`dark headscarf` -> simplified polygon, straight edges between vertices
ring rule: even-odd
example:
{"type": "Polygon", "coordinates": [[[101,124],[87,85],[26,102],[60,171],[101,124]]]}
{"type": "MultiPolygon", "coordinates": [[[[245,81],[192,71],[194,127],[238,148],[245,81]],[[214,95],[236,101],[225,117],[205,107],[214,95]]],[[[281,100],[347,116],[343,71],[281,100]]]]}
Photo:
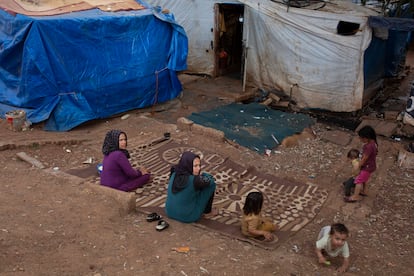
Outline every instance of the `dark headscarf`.
{"type": "Polygon", "coordinates": [[[188,184],[188,180],[189,176],[193,175],[193,162],[195,158],[200,158],[199,156],[191,152],[187,151],[182,154],[178,164],[175,166],[173,166],[171,172],[175,172],[176,174],[173,182],[172,189],[172,193],[176,193],[184,189],[188,184]]]}
{"type": "Polygon", "coordinates": [[[121,151],[125,154],[127,158],[130,158],[129,152],[125,149],[120,149],[119,146],[119,135],[124,134],[126,138],[128,138],[127,137],[126,133],[120,130],[111,130],[109,131],[108,131],[105,137],[104,142],[102,147],[102,151],[104,155],[109,155],[111,152],[116,151],[121,151]]]}

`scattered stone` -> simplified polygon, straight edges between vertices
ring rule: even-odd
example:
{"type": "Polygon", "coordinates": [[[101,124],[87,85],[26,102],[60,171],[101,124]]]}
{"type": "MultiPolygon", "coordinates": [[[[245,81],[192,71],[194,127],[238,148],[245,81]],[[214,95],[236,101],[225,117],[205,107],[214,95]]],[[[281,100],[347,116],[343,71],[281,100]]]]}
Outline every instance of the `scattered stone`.
{"type": "Polygon", "coordinates": [[[268,98],[260,104],[267,106],[268,106],[272,103],[272,99],[270,98],[268,98]]]}
{"type": "Polygon", "coordinates": [[[371,119],[367,119],[362,121],[355,131],[357,132],[363,127],[367,125],[369,125],[374,128],[377,134],[377,135],[381,135],[386,137],[390,137],[395,134],[398,127],[397,123],[396,122],[392,122],[380,120],[371,119]]]}
{"type": "Polygon", "coordinates": [[[338,130],[334,130],[330,131],[322,132],[321,139],[338,145],[345,146],[346,146],[351,142],[352,138],[350,134],[346,132],[338,130]]]}
{"type": "Polygon", "coordinates": [[[402,168],[414,168],[414,153],[411,153],[404,149],[402,149],[399,151],[398,158],[398,166],[402,168]]]}
{"type": "Polygon", "coordinates": [[[398,111],[385,111],[384,114],[384,119],[387,120],[397,120],[398,115],[399,117],[400,112],[398,111]]]}
{"type": "Polygon", "coordinates": [[[287,108],[289,105],[289,101],[278,101],[280,102],[272,103],[272,106],[279,107],[283,107],[287,108]]]}
{"type": "Polygon", "coordinates": [[[191,130],[191,126],[195,123],[194,122],[184,117],[181,117],[177,119],[177,128],[182,131],[189,131],[191,130]]]}
{"type": "Polygon", "coordinates": [[[281,100],[280,97],[272,93],[270,93],[269,96],[274,102],[279,102],[281,100]]]}
{"type": "Polygon", "coordinates": [[[38,168],[42,169],[46,168],[45,167],[41,162],[34,158],[28,155],[24,152],[20,152],[16,154],[20,159],[29,163],[38,168]]]}
{"type": "Polygon", "coordinates": [[[125,120],[129,118],[130,116],[130,114],[126,114],[122,116],[121,119],[121,120],[125,120]]]}
{"type": "Polygon", "coordinates": [[[241,102],[252,99],[253,98],[257,95],[256,94],[255,92],[251,92],[249,93],[245,93],[241,95],[236,98],[235,97],[235,102],[241,102]]]}

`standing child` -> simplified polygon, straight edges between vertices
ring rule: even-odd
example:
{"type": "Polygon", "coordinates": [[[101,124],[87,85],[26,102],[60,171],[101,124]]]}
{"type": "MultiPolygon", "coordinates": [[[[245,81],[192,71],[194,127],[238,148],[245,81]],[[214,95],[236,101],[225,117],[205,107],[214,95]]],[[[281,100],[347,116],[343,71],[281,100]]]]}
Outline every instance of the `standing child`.
{"type": "Polygon", "coordinates": [[[243,210],[243,214],[241,224],[241,230],[243,234],[248,237],[253,237],[257,238],[263,236],[266,241],[271,241],[275,238],[272,232],[276,231],[276,226],[268,219],[262,217],[261,212],[263,204],[263,194],[260,192],[251,192],[247,195],[243,210]]]}
{"type": "Polygon", "coordinates": [[[360,196],[367,196],[368,187],[367,183],[370,178],[371,174],[376,170],[376,158],[378,151],[378,147],[375,130],[370,126],[367,125],[361,128],[358,133],[360,140],[364,143],[362,151],[362,156],[360,164],[361,171],[355,179],[355,189],[353,195],[349,197],[344,198],[345,202],[351,203],[356,202],[360,200],[360,196]]]}
{"type": "Polygon", "coordinates": [[[355,186],[354,182],[357,175],[359,174],[360,170],[359,154],[359,150],[355,149],[350,149],[347,155],[348,160],[350,160],[352,167],[352,177],[351,177],[343,183],[344,186],[345,196],[349,197],[351,194],[352,188],[356,187],[355,186]]]}
{"type": "Polygon", "coordinates": [[[349,256],[350,256],[348,244],[346,240],[349,236],[349,232],[346,226],[340,223],[335,223],[330,226],[326,226],[322,228],[318,236],[318,239],[316,243],[316,252],[320,264],[330,265],[330,261],[325,258],[324,253],[328,257],[336,257],[340,255],[344,258],[343,263],[337,270],[337,272],[345,272],[349,265],[349,256]]]}

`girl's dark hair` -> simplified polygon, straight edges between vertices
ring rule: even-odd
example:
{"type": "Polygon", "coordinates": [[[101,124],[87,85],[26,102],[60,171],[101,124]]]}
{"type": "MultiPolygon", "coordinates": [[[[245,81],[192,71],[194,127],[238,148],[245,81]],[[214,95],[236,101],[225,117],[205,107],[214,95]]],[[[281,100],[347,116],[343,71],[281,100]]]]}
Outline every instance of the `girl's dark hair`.
{"type": "Polygon", "coordinates": [[[347,236],[349,235],[349,231],[347,227],[344,224],[340,223],[336,223],[331,225],[331,229],[329,234],[332,235],[335,233],[346,234],[347,236]]]}
{"type": "Polygon", "coordinates": [[[355,149],[352,149],[348,151],[347,157],[350,159],[354,159],[359,157],[359,152],[360,154],[359,150],[355,149]]]}
{"type": "Polygon", "coordinates": [[[260,192],[250,192],[247,196],[245,202],[245,204],[243,208],[243,211],[245,215],[249,215],[249,214],[253,213],[257,215],[261,212],[262,207],[263,203],[263,194],[260,192]]]}
{"type": "Polygon", "coordinates": [[[375,131],[371,126],[367,125],[363,127],[358,131],[358,133],[359,137],[364,138],[370,139],[375,141],[376,145],[377,143],[377,136],[375,131]]]}

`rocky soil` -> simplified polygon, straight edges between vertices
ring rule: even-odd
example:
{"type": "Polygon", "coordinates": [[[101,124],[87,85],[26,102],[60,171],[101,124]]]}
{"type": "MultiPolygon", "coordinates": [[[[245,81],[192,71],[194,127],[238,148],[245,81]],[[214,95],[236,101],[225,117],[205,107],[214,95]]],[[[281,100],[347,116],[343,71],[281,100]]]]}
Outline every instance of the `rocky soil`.
{"type": "Polygon", "coordinates": [[[410,253],[414,251],[413,234],[414,169],[400,168],[397,163],[398,151],[410,141],[399,141],[386,137],[379,137],[378,169],[371,180],[369,196],[359,203],[351,204],[343,203],[341,182],[349,176],[349,165],[346,161],[346,154],[350,147],[362,147],[353,130],[320,123],[315,124],[316,139],[306,140],[292,148],[276,148],[269,157],[230,143],[216,141],[190,132],[179,131],[174,123],[178,117],[232,101],[238,88],[231,80],[211,80],[191,78],[185,85],[183,98],[153,109],[131,111],[127,120],[118,116],[105,120],[91,122],[65,133],[44,132],[40,125],[32,126],[30,130],[22,132],[9,131],[4,120],[0,125],[0,164],[1,174],[0,197],[2,208],[0,215],[0,275],[240,275],[335,275],[335,262],[329,267],[320,267],[314,253],[314,242],[320,228],[333,222],[343,222],[350,228],[351,265],[346,275],[411,275],[414,268],[410,253]],[[162,136],[164,132],[171,132],[173,138],[188,141],[201,148],[214,149],[221,154],[230,156],[235,161],[283,177],[317,185],[329,190],[329,196],[316,218],[276,250],[270,251],[202,229],[170,220],[170,228],[162,232],[155,231],[153,224],[146,222],[143,214],[135,212],[126,215],[120,214],[116,200],[85,185],[79,180],[60,173],[72,168],[81,167],[83,161],[91,157],[98,161],[101,157],[100,148],[106,131],[113,128],[123,129],[129,134],[129,148],[162,136]],[[333,131],[337,131],[351,139],[345,147],[322,138],[333,131]],[[46,168],[40,169],[20,160],[15,154],[22,151],[42,162],[46,168]],[[179,253],[170,249],[181,246],[190,246],[189,253],[179,253]]]}

